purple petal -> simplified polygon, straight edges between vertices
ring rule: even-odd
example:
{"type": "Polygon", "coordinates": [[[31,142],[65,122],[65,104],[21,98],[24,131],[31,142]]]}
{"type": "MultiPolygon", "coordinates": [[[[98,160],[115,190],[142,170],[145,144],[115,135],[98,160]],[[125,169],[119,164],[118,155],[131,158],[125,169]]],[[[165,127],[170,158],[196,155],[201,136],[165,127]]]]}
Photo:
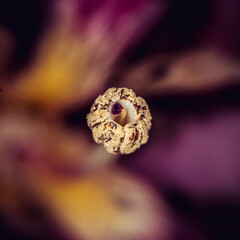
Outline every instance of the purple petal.
{"type": "Polygon", "coordinates": [[[153,128],[150,135],[150,139],[146,146],[140,150],[125,163],[126,165],[159,183],[190,194],[196,196],[214,197],[222,195],[236,194],[236,190],[239,189],[240,173],[240,112],[227,111],[229,112],[220,112],[207,117],[201,120],[195,117],[191,117],[174,123],[165,131],[161,125],[161,116],[153,117],[153,128]]]}

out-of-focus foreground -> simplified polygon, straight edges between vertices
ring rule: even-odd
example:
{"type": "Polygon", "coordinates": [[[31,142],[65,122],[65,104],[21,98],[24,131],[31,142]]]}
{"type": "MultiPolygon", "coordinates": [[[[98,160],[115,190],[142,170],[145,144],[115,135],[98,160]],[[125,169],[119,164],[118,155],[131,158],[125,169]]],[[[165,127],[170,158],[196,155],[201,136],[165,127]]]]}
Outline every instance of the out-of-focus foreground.
{"type": "Polygon", "coordinates": [[[240,239],[240,38],[240,4],[237,0],[43,0],[9,0],[0,2],[0,231],[0,239],[69,240],[166,240],[240,239]],[[153,118],[153,125],[148,143],[131,155],[109,155],[102,146],[95,144],[86,123],[86,116],[95,98],[109,87],[124,87],[131,88],[148,102],[153,118]]]}

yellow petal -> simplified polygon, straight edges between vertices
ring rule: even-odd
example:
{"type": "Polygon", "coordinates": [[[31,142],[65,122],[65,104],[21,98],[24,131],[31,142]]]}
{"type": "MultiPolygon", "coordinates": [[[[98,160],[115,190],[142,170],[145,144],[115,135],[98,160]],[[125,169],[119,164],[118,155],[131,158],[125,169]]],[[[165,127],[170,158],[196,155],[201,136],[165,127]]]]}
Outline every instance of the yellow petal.
{"type": "Polygon", "coordinates": [[[82,237],[89,240],[119,239],[164,239],[168,233],[168,215],[166,207],[149,187],[137,179],[131,176],[122,170],[115,168],[109,168],[79,179],[66,179],[47,176],[46,175],[39,180],[39,187],[38,191],[49,210],[56,219],[58,219],[63,228],[75,237],[82,237]]]}

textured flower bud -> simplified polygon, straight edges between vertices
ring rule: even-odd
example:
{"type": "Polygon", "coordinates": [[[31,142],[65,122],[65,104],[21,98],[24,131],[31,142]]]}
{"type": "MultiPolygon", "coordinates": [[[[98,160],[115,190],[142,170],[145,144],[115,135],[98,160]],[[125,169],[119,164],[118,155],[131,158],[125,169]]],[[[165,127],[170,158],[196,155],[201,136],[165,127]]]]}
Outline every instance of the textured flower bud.
{"type": "Polygon", "coordinates": [[[131,89],[123,88],[109,88],[104,94],[99,96],[95,101],[87,117],[88,126],[91,128],[95,142],[104,144],[104,146],[109,153],[113,153],[130,154],[140,147],[141,145],[146,143],[148,139],[148,132],[151,127],[151,120],[152,118],[146,101],[140,97],[136,97],[135,93],[131,89]]]}

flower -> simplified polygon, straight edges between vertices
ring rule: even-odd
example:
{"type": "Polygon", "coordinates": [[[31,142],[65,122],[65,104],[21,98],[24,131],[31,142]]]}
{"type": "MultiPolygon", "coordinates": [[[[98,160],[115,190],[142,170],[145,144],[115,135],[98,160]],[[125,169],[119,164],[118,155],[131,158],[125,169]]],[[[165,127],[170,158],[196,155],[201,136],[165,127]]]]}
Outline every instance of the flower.
{"type": "Polygon", "coordinates": [[[165,239],[169,234],[169,215],[165,201],[159,195],[148,183],[131,174],[125,169],[115,166],[117,155],[109,155],[102,146],[94,144],[86,128],[86,115],[82,114],[80,118],[84,120],[84,126],[80,126],[78,130],[72,128],[64,121],[65,110],[69,111],[75,106],[82,108],[98,93],[105,88],[112,68],[124,50],[139,39],[154,22],[159,11],[158,4],[155,0],[147,1],[102,1],[92,6],[95,1],[61,0],[52,3],[48,12],[46,28],[39,37],[30,62],[19,71],[11,74],[2,76],[1,81],[3,88],[0,122],[0,170],[1,174],[0,183],[2,197],[0,201],[1,216],[4,225],[12,227],[18,238],[27,238],[30,234],[32,238],[48,239],[52,237],[52,231],[56,231],[53,238],[64,237],[74,239],[128,239],[139,238],[153,240],[161,238],[165,239]],[[39,231],[33,231],[39,228],[42,223],[44,227],[39,231]],[[50,224],[46,227],[43,223],[46,220],[50,224]],[[20,228],[21,232],[16,231],[20,228]]]}
{"type": "MultiPolygon", "coordinates": [[[[164,240],[219,239],[239,239],[239,196],[238,192],[239,174],[239,78],[239,5],[238,1],[142,0],[66,0],[52,1],[14,0],[7,3],[0,3],[0,88],[4,90],[0,94],[0,239],[130,239],[164,240]],[[107,153],[103,146],[95,144],[86,123],[86,117],[92,102],[101,93],[114,86],[130,88],[146,99],[151,110],[153,125],[148,144],[130,155],[115,155],[107,153]],[[14,63],[18,63],[18,68],[14,68],[14,63]]],[[[107,111],[120,114],[110,116],[122,127],[126,122],[126,105],[115,100],[107,111]]],[[[144,121],[150,127],[150,121],[144,121]]]]}

